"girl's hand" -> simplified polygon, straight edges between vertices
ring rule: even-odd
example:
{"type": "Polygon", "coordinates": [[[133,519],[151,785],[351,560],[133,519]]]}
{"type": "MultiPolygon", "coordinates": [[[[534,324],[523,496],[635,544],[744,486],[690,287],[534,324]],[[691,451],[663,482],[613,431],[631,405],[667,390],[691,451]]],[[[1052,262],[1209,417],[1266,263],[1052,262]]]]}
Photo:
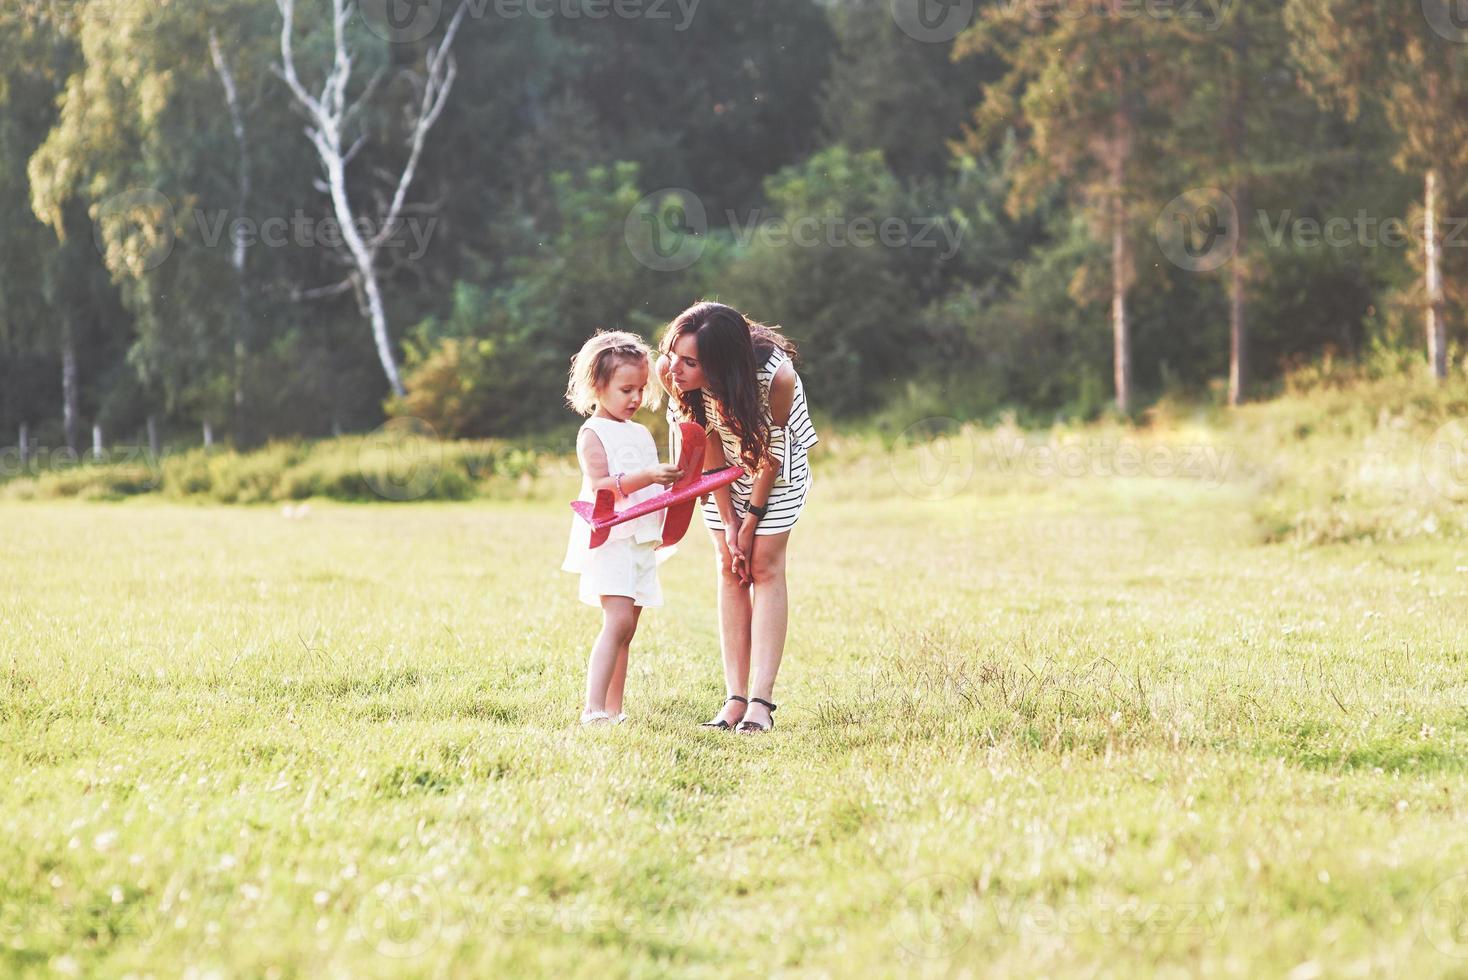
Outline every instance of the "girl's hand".
{"type": "Polygon", "coordinates": [[[649,484],[659,484],[665,487],[671,487],[684,475],[674,464],[658,464],[649,468],[646,472],[649,484]]]}

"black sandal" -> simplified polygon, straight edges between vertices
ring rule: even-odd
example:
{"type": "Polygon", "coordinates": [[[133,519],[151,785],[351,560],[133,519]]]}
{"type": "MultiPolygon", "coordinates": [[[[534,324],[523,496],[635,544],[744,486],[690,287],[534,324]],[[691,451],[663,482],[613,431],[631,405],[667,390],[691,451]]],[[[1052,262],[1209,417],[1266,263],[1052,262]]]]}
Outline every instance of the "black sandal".
{"type": "Polygon", "coordinates": [[[773,712],[778,708],[774,703],[758,698],[751,698],[751,702],[761,704],[767,707],[772,715],[768,727],[754,721],[741,720],[735,730],[739,733],[760,733],[772,731],[774,724],[773,712]]]}
{"type": "MultiPolygon", "coordinates": [[[[717,717],[709,721],[703,723],[698,727],[706,727],[717,730],[726,731],[735,727],[733,724],[717,717]]],[[[733,695],[726,699],[725,705],[731,701],[737,701],[748,704],[750,700],[741,696],[733,695]]]]}

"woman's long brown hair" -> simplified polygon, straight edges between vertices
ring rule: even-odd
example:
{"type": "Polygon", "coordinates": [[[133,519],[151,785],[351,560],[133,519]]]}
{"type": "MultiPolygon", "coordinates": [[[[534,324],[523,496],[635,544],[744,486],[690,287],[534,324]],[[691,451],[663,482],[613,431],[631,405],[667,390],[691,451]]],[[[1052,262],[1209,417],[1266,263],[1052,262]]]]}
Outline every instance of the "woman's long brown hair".
{"type": "Polygon", "coordinates": [[[669,394],[684,418],[690,418],[706,429],[710,425],[709,408],[704,395],[711,395],[726,426],[740,443],[740,462],[751,474],[764,462],[773,462],[770,450],[770,428],[760,396],[757,372],[777,347],[794,361],[797,348],[775,328],[749,320],[736,310],[720,303],[702,302],[683,312],[668,325],[660,349],[671,361],[674,345],[681,336],[694,335],[700,364],[707,385],[704,390],[685,392],[672,389],[669,394]]]}

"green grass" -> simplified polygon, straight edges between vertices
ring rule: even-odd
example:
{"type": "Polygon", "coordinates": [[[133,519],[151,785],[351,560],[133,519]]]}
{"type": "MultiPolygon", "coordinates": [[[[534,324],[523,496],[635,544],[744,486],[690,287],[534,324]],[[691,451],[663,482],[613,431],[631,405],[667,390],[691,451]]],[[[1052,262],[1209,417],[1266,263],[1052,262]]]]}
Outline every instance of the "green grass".
{"type": "MultiPolygon", "coordinates": [[[[120,504],[0,503],[0,974],[338,976],[738,976],[770,972],[817,976],[1468,976],[1468,546],[1448,501],[1435,534],[1327,539],[1267,527],[1286,462],[1303,472],[1316,450],[1201,429],[1167,436],[1090,432],[1172,446],[1203,441],[1239,452],[1223,483],[1189,477],[1046,476],[1030,461],[1005,471],[985,441],[955,435],[954,471],[931,486],[915,479],[922,450],[851,439],[825,471],[791,546],[792,626],[775,733],[748,739],[694,729],[721,701],[709,543],[695,535],[663,571],[668,607],[648,614],[632,652],[627,726],[586,732],[576,725],[586,652],[599,620],[558,571],[574,483],[544,476],[535,500],[403,506],[315,503],[302,520],[273,507],[202,506],[149,496],[120,504]]],[[[1330,495],[1333,488],[1297,482],[1288,493],[1330,495]]]]}

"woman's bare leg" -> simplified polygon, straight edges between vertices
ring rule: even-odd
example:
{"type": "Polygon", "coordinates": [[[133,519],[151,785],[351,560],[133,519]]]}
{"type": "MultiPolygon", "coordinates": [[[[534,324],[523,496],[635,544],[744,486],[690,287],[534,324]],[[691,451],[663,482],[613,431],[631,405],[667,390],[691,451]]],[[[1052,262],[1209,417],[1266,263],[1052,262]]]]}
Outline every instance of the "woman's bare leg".
{"type": "MultiPolygon", "coordinates": [[[[721,653],[723,661],[727,694],[748,697],[751,649],[751,588],[741,581],[734,569],[723,531],[710,531],[716,554],[721,653]]],[[[735,701],[724,704],[717,717],[733,725],[744,716],[744,703],[735,701]]]]}
{"type": "MultiPolygon", "coordinates": [[[[751,629],[752,696],[773,702],[773,690],[782,660],[788,625],[788,592],[786,576],[786,555],[790,532],[756,537],[751,564],[753,577],[751,629]]],[[[746,717],[749,721],[768,726],[771,720],[769,709],[763,705],[751,703],[746,717]]]]}

